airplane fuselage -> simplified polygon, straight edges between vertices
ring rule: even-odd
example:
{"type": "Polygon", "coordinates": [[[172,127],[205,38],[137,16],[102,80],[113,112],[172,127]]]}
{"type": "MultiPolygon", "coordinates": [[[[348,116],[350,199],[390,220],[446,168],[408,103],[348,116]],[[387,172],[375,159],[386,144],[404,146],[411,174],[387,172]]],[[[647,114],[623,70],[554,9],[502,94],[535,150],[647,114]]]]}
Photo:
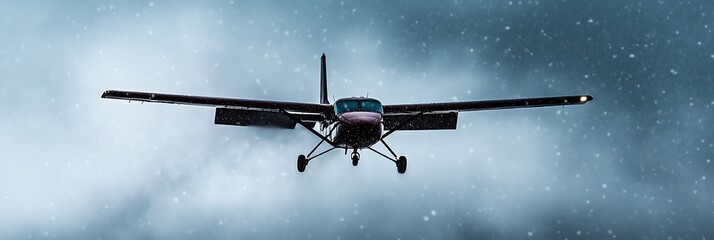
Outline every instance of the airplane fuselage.
{"type": "Polygon", "coordinates": [[[354,111],[352,112],[346,112],[337,116],[339,120],[335,127],[335,133],[333,140],[338,147],[352,149],[360,149],[369,147],[380,141],[383,132],[382,119],[382,115],[376,112],[360,111],[354,111]]]}

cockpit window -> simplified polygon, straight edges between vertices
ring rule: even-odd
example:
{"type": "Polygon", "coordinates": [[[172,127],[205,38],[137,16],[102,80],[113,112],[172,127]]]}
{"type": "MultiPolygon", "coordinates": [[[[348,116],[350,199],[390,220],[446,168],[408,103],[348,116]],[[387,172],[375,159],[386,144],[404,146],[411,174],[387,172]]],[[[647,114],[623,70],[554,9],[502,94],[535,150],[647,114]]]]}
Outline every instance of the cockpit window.
{"type": "Polygon", "coordinates": [[[373,112],[377,112],[381,113],[382,111],[382,104],[376,101],[361,101],[360,104],[360,110],[373,112]]]}
{"type": "Polygon", "coordinates": [[[337,115],[341,114],[345,112],[356,111],[365,111],[382,113],[383,111],[381,103],[377,101],[368,99],[362,100],[356,100],[351,99],[347,100],[340,100],[335,103],[335,112],[337,115]]]}
{"type": "Polygon", "coordinates": [[[338,115],[344,112],[347,112],[359,110],[359,105],[357,101],[337,101],[335,105],[335,111],[338,115]]]}

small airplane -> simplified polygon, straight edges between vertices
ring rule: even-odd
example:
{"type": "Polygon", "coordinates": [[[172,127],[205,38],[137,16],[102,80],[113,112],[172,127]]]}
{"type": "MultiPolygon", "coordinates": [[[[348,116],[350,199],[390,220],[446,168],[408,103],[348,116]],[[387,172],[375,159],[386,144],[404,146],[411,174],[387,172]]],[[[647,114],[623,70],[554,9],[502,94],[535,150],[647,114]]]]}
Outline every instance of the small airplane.
{"type": "Polygon", "coordinates": [[[102,94],[102,98],[147,102],[208,106],[216,108],[214,124],[241,126],[250,126],[292,129],[299,124],[322,140],[306,155],[299,155],[297,159],[297,170],[303,173],[310,161],[335,149],[344,149],[346,154],[351,149],[352,166],[357,166],[360,159],[359,150],[368,149],[395,163],[398,174],[405,174],[407,166],[407,158],[396,154],[384,140],[396,131],[407,130],[435,130],[456,129],[458,112],[475,111],[584,104],[594,99],[589,95],[561,96],[551,97],[432,103],[384,105],[375,98],[357,97],[342,98],[331,104],[328,99],[326,61],[325,53],[321,55],[320,103],[312,103],[277,101],[182,95],[127,91],[108,90],[102,94]],[[377,143],[382,143],[391,154],[390,156],[371,148],[377,143]],[[313,154],[323,142],[329,144],[330,148],[314,155],[313,154]],[[316,123],[320,123],[320,132],[314,129],[316,123]]]}

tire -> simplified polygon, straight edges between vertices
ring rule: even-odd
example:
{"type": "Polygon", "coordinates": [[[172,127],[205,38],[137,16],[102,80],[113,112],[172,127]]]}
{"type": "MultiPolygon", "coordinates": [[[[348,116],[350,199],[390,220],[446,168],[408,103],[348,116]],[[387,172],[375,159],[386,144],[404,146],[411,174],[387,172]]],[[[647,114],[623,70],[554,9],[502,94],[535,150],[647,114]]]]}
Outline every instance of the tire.
{"type": "Polygon", "coordinates": [[[360,157],[359,153],[355,152],[351,155],[352,164],[353,166],[357,166],[359,161],[360,157]]]}
{"type": "Polygon", "coordinates": [[[297,161],[297,168],[298,172],[304,172],[306,168],[307,162],[306,157],[303,155],[299,155],[297,161]]]}
{"type": "Polygon", "coordinates": [[[404,174],[406,171],[407,165],[407,161],[406,157],[402,156],[401,155],[396,163],[397,167],[398,174],[404,174]]]}

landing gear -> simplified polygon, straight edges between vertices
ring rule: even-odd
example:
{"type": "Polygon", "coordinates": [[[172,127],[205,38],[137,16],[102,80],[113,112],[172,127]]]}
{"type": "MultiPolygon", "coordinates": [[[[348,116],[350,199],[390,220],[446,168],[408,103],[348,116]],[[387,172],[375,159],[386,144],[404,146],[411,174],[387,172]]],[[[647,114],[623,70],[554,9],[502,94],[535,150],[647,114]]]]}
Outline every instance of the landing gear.
{"type": "Polygon", "coordinates": [[[297,168],[299,172],[304,172],[308,163],[308,160],[307,160],[305,155],[299,155],[297,161],[297,168]]]}
{"type": "MultiPolygon", "coordinates": [[[[348,148],[333,142],[332,133],[341,122],[337,121],[334,126],[330,129],[326,136],[314,130],[314,124],[308,124],[293,114],[283,109],[279,109],[279,112],[284,114],[293,121],[299,124],[316,136],[322,140],[306,155],[299,155],[297,161],[297,168],[299,172],[304,172],[309,161],[337,148],[345,148],[345,154],[347,154],[348,148]],[[323,142],[327,142],[332,147],[313,156],[313,154],[323,142]]],[[[398,174],[403,174],[406,172],[407,164],[407,159],[403,156],[398,157],[394,151],[387,144],[384,139],[410,122],[425,114],[427,112],[420,112],[417,114],[413,115],[400,123],[395,127],[391,128],[387,133],[383,134],[379,140],[389,151],[393,157],[388,156],[370,147],[366,147],[370,150],[395,163],[398,174]]],[[[351,156],[353,166],[357,166],[359,162],[360,157],[356,146],[351,156]]],[[[333,119],[322,120],[321,124],[322,130],[326,130],[325,126],[334,123],[333,119]]]]}
{"type": "Polygon", "coordinates": [[[334,145],[332,148],[331,148],[313,156],[311,156],[317,149],[325,140],[324,139],[314,147],[307,156],[303,155],[299,155],[297,161],[297,170],[300,172],[304,172],[309,162],[309,161],[322,155],[335,149],[334,145]]]}
{"type": "Polygon", "coordinates": [[[352,164],[353,166],[357,166],[360,158],[360,154],[358,153],[356,149],[355,149],[351,155],[352,164]]]}
{"type": "MultiPolygon", "coordinates": [[[[334,142],[333,142],[325,136],[313,129],[314,125],[309,125],[294,115],[290,113],[283,109],[279,109],[280,112],[284,114],[289,118],[299,124],[312,133],[316,136],[322,140],[307,154],[307,156],[303,155],[299,155],[297,161],[297,168],[299,172],[304,172],[310,160],[320,156],[335,149],[336,148],[334,142]],[[318,148],[323,142],[326,142],[333,147],[329,149],[324,151],[313,156],[312,155],[318,148]]],[[[328,133],[328,137],[334,129],[334,128],[328,133]]]]}
{"type": "Polygon", "coordinates": [[[400,174],[404,174],[406,172],[407,164],[407,158],[404,156],[400,156],[398,160],[395,163],[397,168],[397,172],[400,174]]]}
{"type": "Polygon", "coordinates": [[[389,150],[389,151],[393,156],[393,158],[386,155],[370,147],[368,149],[395,163],[397,168],[397,172],[400,174],[404,174],[406,172],[407,164],[407,158],[404,156],[397,157],[397,156],[393,150],[382,140],[379,141],[389,150]]]}

